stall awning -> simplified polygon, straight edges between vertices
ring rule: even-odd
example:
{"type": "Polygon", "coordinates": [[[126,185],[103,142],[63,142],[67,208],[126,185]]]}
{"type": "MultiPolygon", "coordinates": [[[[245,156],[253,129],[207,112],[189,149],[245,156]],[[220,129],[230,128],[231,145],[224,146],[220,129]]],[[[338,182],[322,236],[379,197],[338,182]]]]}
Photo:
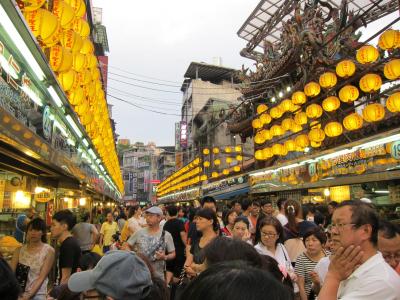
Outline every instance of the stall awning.
{"type": "Polygon", "coordinates": [[[243,188],[238,189],[231,191],[230,191],[223,193],[219,194],[213,197],[217,200],[226,200],[236,196],[242,195],[248,193],[249,193],[249,187],[245,187],[243,188]]]}

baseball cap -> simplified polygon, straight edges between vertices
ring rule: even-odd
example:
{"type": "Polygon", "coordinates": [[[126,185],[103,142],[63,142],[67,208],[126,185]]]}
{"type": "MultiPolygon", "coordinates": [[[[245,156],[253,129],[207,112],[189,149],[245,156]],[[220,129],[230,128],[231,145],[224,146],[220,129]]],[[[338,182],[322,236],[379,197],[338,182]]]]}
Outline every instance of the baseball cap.
{"type": "Polygon", "coordinates": [[[137,256],[134,252],[117,250],[115,251],[110,251],[102,257],[94,269],[72,274],[68,282],[68,288],[73,292],[81,292],[95,289],[99,292],[116,300],[140,299],[146,296],[150,291],[152,284],[151,275],[149,270],[144,261],[137,256]]]}
{"type": "Polygon", "coordinates": [[[151,207],[145,211],[145,213],[149,213],[159,215],[163,215],[163,211],[157,206],[153,206],[151,207]]]}

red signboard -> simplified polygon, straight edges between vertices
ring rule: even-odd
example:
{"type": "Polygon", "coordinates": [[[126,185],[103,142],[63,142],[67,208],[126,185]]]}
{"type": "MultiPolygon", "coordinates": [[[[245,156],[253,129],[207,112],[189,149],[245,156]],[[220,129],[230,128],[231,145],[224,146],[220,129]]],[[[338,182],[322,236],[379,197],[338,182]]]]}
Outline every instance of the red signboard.
{"type": "Polygon", "coordinates": [[[104,91],[106,94],[107,90],[107,85],[108,67],[108,56],[98,56],[99,64],[100,62],[100,67],[102,75],[104,86],[104,91]]]}
{"type": "Polygon", "coordinates": [[[150,180],[150,183],[153,184],[158,184],[162,181],[158,180],[150,180]]]}

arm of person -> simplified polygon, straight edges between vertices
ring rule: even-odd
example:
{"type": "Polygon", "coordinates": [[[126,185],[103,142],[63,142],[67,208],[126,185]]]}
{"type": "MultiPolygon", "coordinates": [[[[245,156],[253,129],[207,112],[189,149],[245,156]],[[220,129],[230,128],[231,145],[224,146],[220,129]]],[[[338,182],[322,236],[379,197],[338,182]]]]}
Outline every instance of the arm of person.
{"type": "Polygon", "coordinates": [[[91,228],[91,232],[92,244],[95,245],[98,239],[99,235],[99,233],[95,226],[92,224],[91,228]]]}
{"type": "Polygon", "coordinates": [[[16,271],[17,265],[19,261],[19,257],[20,249],[22,248],[17,248],[14,252],[12,258],[11,263],[10,261],[10,266],[14,274],[16,271]]]}
{"type": "Polygon", "coordinates": [[[304,260],[304,255],[300,255],[297,259],[296,261],[295,268],[295,272],[297,276],[297,283],[299,288],[300,298],[302,300],[307,300],[307,296],[305,290],[305,278],[306,274],[304,260]]]}
{"type": "Polygon", "coordinates": [[[38,277],[33,283],[29,292],[27,292],[27,299],[29,299],[36,295],[36,294],[40,288],[50,272],[54,262],[55,258],[55,252],[53,248],[49,248],[49,249],[45,258],[45,260],[42,266],[38,277]]]}
{"type": "Polygon", "coordinates": [[[307,296],[305,290],[305,278],[302,276],[298,275],[297,279],[297,283],[299,288],[300,299],[303,300],[307,300],[307,296]]]}
{"type": "Polygon", "coordinates": [[[190,250],[191,250],[191,246],[189,245],[187,245],[186,252],[186,259],[184,265],[185,270],[186,274],[192,277],[192,276],[196,276],[196,272],[193,270],[191,266],[193,265],[193,255],[190,250]]]}
{"type": "Polygon", "coordinates": [[[72,268],[67,268],[67,267],[65,268],[61,268],[61,278],[60,285],[65,284],[67,284],[72,272],[72,268]]]}
{"type": "Polygon", "coordinates": [[[104,232],[105,228],[104,227],[104,223],[103,223],[100,230],[99,245],[102,246],[103,244],[104,232]]]}
{"type": "Polygon", "coordinates": [[[319,280],[319,275],[314,271],[313,270],[310,274],[312,282],[313,283],[312,288],[316,295],[318,295],[320,291],[321,287],[320,278],[319,280]]]}
{"type": "Polygon", "coordinates": [[[127,246],[129,246],[130,250],[134,250],[135,245],[137,241],[139,233],[139,230],[138,232],[137,230],[135,234],[130,236],[126,243],[127,246]]]}
{"type": "Polygon", "coordinates": [[[329,266],[328,272],[318,297],[319,300],[336,300],[339,287],[341,281],[347,279],[353,272],[361,262],[362,257],[363,253],[359,247],[350,246],[345,249],[343,247],[339,248],[335,255],[332,257],[331,262],[329,266]]]}
{"type": "Polygon", "coordinates": [[[187,246],[187,233],[185,231],[181,231],[180,234],[181,239],[185,247],[187,246]]]}

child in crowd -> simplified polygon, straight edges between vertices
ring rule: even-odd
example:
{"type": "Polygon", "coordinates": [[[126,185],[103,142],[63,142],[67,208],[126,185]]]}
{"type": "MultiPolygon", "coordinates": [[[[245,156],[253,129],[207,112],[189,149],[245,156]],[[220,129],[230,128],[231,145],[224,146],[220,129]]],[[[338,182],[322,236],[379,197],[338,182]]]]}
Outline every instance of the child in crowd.
{"type": "Polygon", "coordinates": [[[117,232],[116,234],[112,235],[112,243],[110,247],[110,250],[120,250],[122,245],[120,241],[120,236],[117,232]]]}

